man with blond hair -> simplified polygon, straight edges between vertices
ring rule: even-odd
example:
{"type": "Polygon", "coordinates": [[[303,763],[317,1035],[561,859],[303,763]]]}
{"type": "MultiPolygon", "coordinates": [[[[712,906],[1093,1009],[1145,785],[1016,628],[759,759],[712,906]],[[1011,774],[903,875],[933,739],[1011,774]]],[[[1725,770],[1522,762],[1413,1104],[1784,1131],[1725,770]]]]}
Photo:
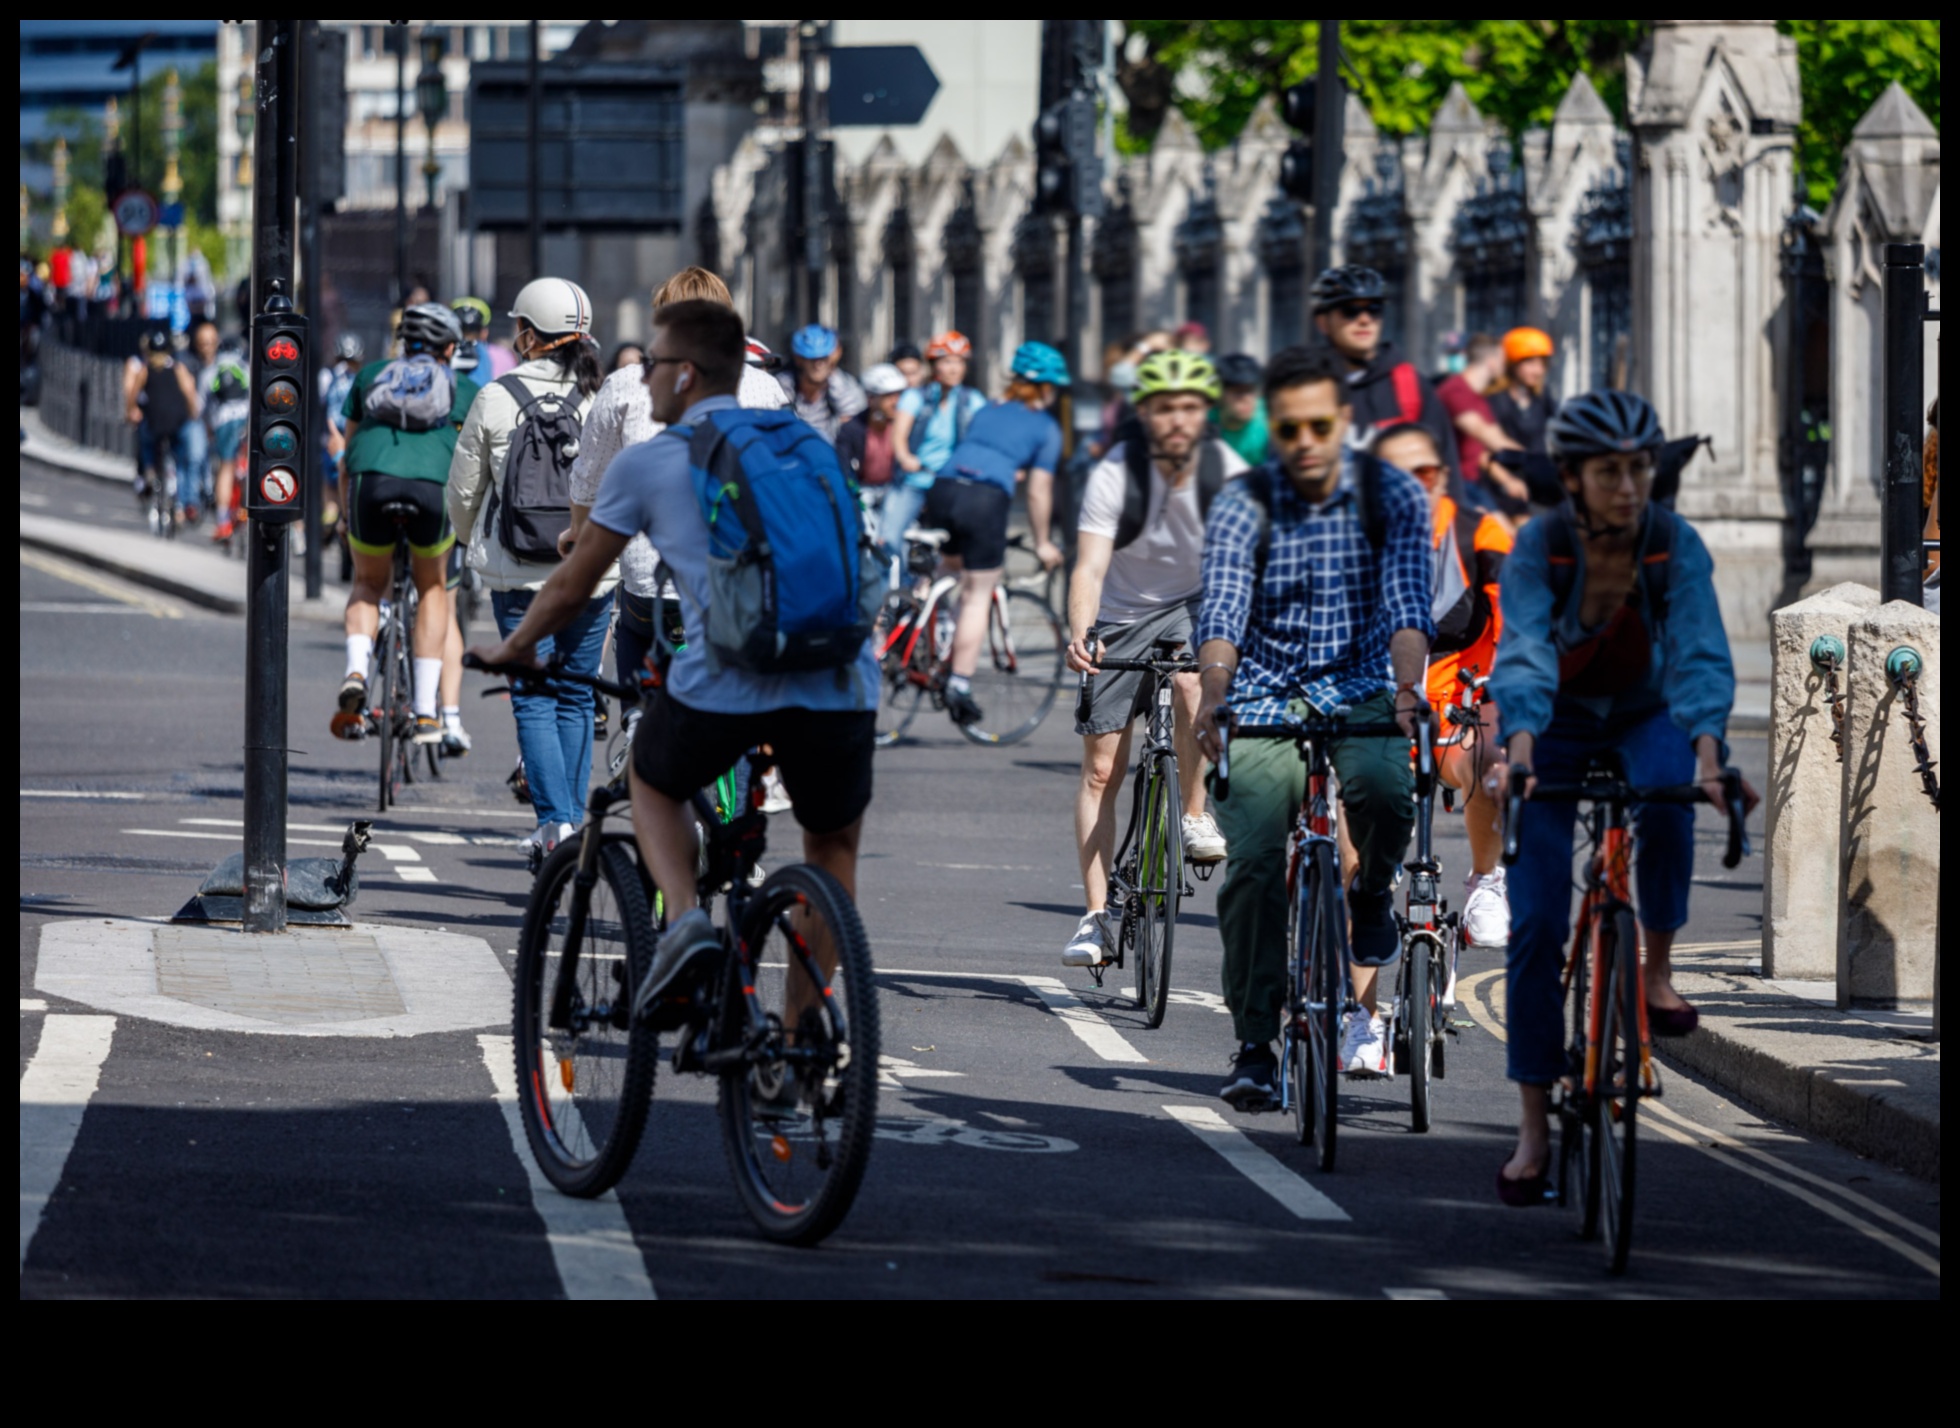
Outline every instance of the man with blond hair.
{"type": "MultiPolygon", "coordinates": [[[[571,472],[571,526],[561,539],[561,548],[568,554],[597,497],[606,471],[620,451],[658,435],[665,428],[654,417],[643,364],[634,364],[608,375],[585,418],[580,450],[571,472]]],[[[619,619],[615,634],[615,673],[621,683],[635,682],[653,645],[660,592],[656,578],[659,556],[643,536],[635,535],[620,558],[619,619]]],[[[690,266],[673,275],[653,293],[653,310],[686,300],[706,300],[733,308],[732,298],[723,280],[706,268],[690,266]]],[[[737,400],[742,407],[771,410],[788,404],[780,383],[752,363],[742,370],[737,400]]]]}

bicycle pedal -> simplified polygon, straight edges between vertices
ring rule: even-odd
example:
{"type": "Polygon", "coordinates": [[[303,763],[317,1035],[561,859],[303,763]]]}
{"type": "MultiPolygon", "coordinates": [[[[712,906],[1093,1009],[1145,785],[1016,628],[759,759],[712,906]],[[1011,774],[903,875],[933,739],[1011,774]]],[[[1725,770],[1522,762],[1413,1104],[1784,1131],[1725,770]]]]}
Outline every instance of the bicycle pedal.
{"type": "Polygon", "coordinates": [[[358,741],[364,739],[368,733],[366,717],[360,713],[343,712],[335,712],[330,721],[330,731],[333,737],[349,741],[358,741]]]}

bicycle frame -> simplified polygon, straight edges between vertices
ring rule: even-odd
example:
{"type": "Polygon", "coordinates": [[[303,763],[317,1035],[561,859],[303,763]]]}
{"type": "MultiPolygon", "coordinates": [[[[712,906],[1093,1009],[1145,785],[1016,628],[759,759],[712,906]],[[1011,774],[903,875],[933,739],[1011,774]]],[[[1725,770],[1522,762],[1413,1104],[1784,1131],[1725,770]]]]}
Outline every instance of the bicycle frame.
{"type": "MultiPolygon", "coordinates": [[[[1159,805],[1154,784],[1167,757],[1178,807],[1182,807],[1175,752],[1175,706],[1170,673],[1193,671],[1194,660],[1163,660],[1111,661],[1099,667],[1112,672],[1136,669],[1148,682],[1146,733],[1143,748],[1138,752],[1129,820],[1110,867],[1111,902],[1120,904],[1125,918],[1132,916],[1147,888],[1141,885],[1145,869],[1164,868],[1166,878],[1183,878],[1182,859],[1168,856],[1178,841],[1173,832],[1158,825],[1153,815],[1159,805]],[[1139,876],[1133,880],[1127,870],[1134,860],[1139,876]]],[[[1087,674],[1078,705],[1078,718],[1086,718],[1087,674]]],[[[1195,896],[1195,888],[1180,882],[1180,897],[1195,896]]]]}
{"type": "MultiPolygon", "coordinates": [[[[1634,841],[1626,824],[1624,803],[1614,801],[1595,805],[1589,816],[1595,852],[1588,865],[1587,883],[1563,976],[1563,995],[1569,998],[1582,946],[1590,951],[1587,979],[1590,1000],[1587,1012],[1588,1034],[1581,1088],[1589,1099],[1597,1094],[1606,997],[1605,971],[1600,928],[1619,911],[1632,909],[1630,876],[1634,841]]],[[[1637,1039],[1639,1050],[1639,1095],[1658,1094],[1658,1077],[1653,1067],[1646,998],[1637,997],[1637,1039]]],[[[1643,957],[1638,944],[1632,949],[1617,949],[1622,957],[1631,952],[1631,972],[1638,975],[1643,957]]]]}

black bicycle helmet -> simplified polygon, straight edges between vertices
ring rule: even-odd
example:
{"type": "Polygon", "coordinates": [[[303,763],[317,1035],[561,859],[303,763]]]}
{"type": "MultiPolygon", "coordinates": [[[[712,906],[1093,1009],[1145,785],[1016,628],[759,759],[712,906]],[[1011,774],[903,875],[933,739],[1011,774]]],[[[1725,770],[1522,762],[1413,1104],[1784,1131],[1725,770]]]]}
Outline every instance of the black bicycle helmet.
{"type": "Polygon", "coordinates": [[[1310,294],[1313,311],[1317,314],[1349,301],[1384,300],[1388,294],[1386,284],[1381,274],[1374,269],[1358,265],[1348,265],[1326,269],[1315,280],[1310,294]]]}
{"type": "Polygon", "coordinates": [[[1547,450],[1563,465],[1573,465],[1587,457],[1657,450],[1666,439],[1654,407],[1645,398],[1630,392],[1608,390],[1584,393],[1563,403],[1547,428],[1547,450]]]}
{"type": "Polygon", "coordinates": [[[167,329],[160,328],[151,330],[144,335],[143,344],[146,351],[160,353],[168,353],[172,351],[172,335],[167,329]]]}
{"type": "Polygon", "coordinates": [[[1220,381],[1227,387],[1256,387],[1262,384],[1265,372],[1258,360],[1246,353],[1232,353],[1218,359],[1216,366],[1220,381]]]}
{"type": "Polygon", "coordinates": [[[401,316],[400,332],[405,348],[438,351],[462,339],[461,324],[454,312],[446,305],[430,302],[408,307],[401,316]]]}

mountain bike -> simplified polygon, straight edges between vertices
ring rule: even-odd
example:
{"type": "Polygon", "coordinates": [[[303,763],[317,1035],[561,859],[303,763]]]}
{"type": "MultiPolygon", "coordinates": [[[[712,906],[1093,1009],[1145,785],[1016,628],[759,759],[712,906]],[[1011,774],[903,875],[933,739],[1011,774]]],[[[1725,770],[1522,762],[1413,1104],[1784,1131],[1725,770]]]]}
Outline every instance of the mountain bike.
{"type": "Polygon", "coordinates": [[[1331,1172],[1336,1162],[1341,1035],[1344,1015],[1357,1007],[1351,976],[1345,906],[1339,880],[1336,801],[1333,792],[1332,745],[1344,738],[1408,738],[1399,725],[1350,723],[1346,705],[1326,716],[1314,711],[1273,726],[1239,729],[1233,721],[1221,724],[1213,792],[1220,802],[1230,796],[1229,745],[1236,740],[1289,740],[1296,744],[1307,771],[1305,792],[1288,845],[1287,873],[1289,969],[1286,1012],[1283,1019],[1279,1109],[1293,1111],[1297,1142],[1314,1146],[1318,1168],[1331,1172]]]}
{"type": "MultiPolygon", "coordinates": [[[[880,659],[882,683],[876,742],[887,748],[903,738],[924,702],[943,710],[956,619],[958,576],[938,573],[946,531],[914,529],[907,532],[906,580],[888,594],[875,620],[872,638],[880,659]]],[[[986,642],[972,680],[972,695],[983,711],[982,720],[958,727],[971,742],[990,745],[1016,744],[1031,735],[1054,705],[1062,684],[1067,638],[1063,622],[1045,598],[1002,580],[992,591],[986,642]]],[[[1016,535],[1008,545],[1027,549],[1026,537],[1016,535]]]]}
{"type": "MultiPolygon", "coordinates": [[[[664,916],[632,833],[606,827],[630,797],[625,776],[589,792],[585,825],[545,858],[532,887],[517,948],[512,1023],[521,1114],[532,1153],[543,1175],[565,1194],[593,1198],[619,1182],[637,1151],[650,1105],[663,1034],[675,1033],[672,1070],[715,1077],[724,1149],[744,1208],[767,1239],[811,1245],[830,1234],[849,1212],[867,1167],[875,1125],[880,1036],[869,946],[855,906],[834,877],[811,864],[790,864],[751,884],[767,843],[760,783],[768,758],[752,751],[737,768],[732,806],[705,790],[692,799],[700,836],[696,890],[710,914],[720,902],[722,953],[689,981],[675,984],[636,1021],[633,994],[650,965],[664,916]]],[[[639,689],[563,670],[486,665],[471,655],[468,665],[521,682],[564,682],[636,704],[639,689]]]]}
{"type": "MultiPolygon", "coordinates": [[[[1534,801],[1586,803],[1589,847],[1582,904],[1563,977],[1570,1024],[1566,1073],[1555,1090],[1555,1111],[1560,1129],[1558,1203],[1579,1202],[1582,1237],[1592,1239],[1604,1231],[1611,1273],[1624,1272],[1632,1240],[1636,1181],[1638,1104],[1662,1091],[1652,1055],[1631,886],[1634,843],[1626,812],[1638,804],[1692,804],[1710,801],[1698,784],[1639,789],[1629,784],[1617,752],[1596,755],[1578,785],[1539,785],[1529,794],[1534,801]]],[[[1723,793],[1729,824],[1723,867],[1735,868],[1748,853],[1741,775],[1732,767],[1723,773],[1723,793]]],[[[1514,768],[1504,818],[1504,860],[1508,866],[1518,858],[1520,818],[1529,772],[1514,768]]]]}
{"type": "MultiPolygon", "coordinates": [[[[1134,954],[1137,1001],[1150,1028],[1160,1027],[1165,1015],[1175,930],[1181,899],[1196,893],[1185,881],[1182,836],[1182,794],[1174,745],[1173,674],[1196,673],[1197,665],[1182,638],[1153,641],[1154,657],[1140,660],[1100,659],[1097,668],[1110,672],[1137,672],[1145,676],[1137,700],[1149,713],[1145,743],[1137,758],[1130,819],[1109,872],[1109,914],[1117,929],[1114,965],[1120,969],[1134,954]]],[[[1077,704],[1077,723],[1088,721],[1091,675],[1083,674],[1077,704]]],[[[1093,967],[1090,974],[1100,988],[1105,968],[1093,967]]],[[[1199,867],[1199,877],[1208,879],[1216,864],[1199,867]]]]}

